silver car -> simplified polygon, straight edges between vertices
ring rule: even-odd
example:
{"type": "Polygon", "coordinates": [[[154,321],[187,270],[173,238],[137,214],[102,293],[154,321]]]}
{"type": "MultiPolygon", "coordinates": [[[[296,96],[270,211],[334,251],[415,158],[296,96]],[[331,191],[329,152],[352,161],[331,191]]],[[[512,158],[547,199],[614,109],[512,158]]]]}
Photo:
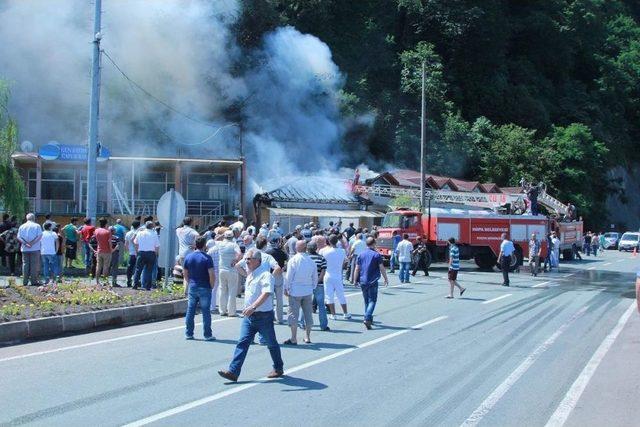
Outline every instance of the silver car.
{"type": "Polygon", "coordinates": [[[618,251],[627,251],[635,249],[640,249],[640,233],[636,232],[626,232],[621,236],[618,246],[618,251]]]}

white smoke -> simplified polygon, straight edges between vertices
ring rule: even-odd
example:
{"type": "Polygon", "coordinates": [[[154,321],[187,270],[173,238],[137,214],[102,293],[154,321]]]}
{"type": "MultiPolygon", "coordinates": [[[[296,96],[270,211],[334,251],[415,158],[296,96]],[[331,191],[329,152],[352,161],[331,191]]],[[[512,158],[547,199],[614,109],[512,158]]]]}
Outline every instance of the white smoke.
{"type": "MultiPolygon", "coordinates": [[[[112,152],[124,155],[133,154],[189,155],[214,158],[239,156],[238,127],[229,127],[208,138],[229,121],[227,115],[229,108],[241,103],[250,176],[256,181],[303,172],[335,171],[342,160],[337,146],[345,133],[339,111],[339,94],[343,79],[327,45],[314,36],[302,33],[291,27],[280,28],[265,36],[262,46],[253,51],[244,51],[236,45],[231,27],[242,12],[239,3],[233,0],[103,0],[102,48],[132,80],[179,112],[173,111],[150,97],[121,75],[105,56],[102,61],[101,140],[112,152]]],[[[10,0],[0,3],[0,77],[9,80],[12,90],[10,110],[20,126],[21,140],[32,140],[38,147],[51,139],[70,144],[86,143],[88,123],[93,4],[85,0],[10,0]]]]}

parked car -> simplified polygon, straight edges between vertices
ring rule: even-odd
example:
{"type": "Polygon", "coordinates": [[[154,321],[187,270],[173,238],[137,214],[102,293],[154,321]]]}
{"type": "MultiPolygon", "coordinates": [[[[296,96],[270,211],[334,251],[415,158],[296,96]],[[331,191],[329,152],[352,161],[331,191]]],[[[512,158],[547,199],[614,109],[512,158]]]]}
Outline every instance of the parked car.
{"type": "Polygon", "coordinates": [[[640,232],[625,232],[620,239],[618,246],[619,251],[627,251],[635,249],[640,249],[640,232]]]}
{"type": "Polygon", "coordinates": [[[617,249],[620,237],[620,233],[614,232],[608,232],[604,234],[605,243],[604,244],[604,249],[617,249]]]}

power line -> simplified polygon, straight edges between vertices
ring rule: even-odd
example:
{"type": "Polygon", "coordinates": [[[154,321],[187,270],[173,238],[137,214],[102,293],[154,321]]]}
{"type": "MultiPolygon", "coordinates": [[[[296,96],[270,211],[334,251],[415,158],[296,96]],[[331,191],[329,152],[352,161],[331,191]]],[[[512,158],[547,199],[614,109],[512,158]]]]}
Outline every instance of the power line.
{"type": "Polygon", "coordinates": [[[155,96],[131,78],[120,68],[113,58],[111,58],[107,52],[103,50],[103,54],[122,76],[133,85],[142,92],[146,95],[173,112],[182,116],[187,119],[200,124],[211,127],[215,127],[215,125],[193,117],[181,111],[162,100],[155,96]]]}
{"type": "MultiPolygon", "coordinates": [[[[164,106],[170,110],[190,120],[210,127],[214,127],[214,125],[192,117],[171,106],[153,95],[128,76],[104,50],[103,53],[111,63],[127,81],[132,95],[137,98],[133,88],[134,87],[141,91],[150,98],[164,106]]],[[[162,129],[163,128],[154,122],[158,131],[166,137],[170,141],[176,144],[187,146],[195,146],[203,144],[209,141],[219,134],[218,133],[227,128],[240,125],[237,123],[229,123],[219,127],[210,135],[201,141],[194,143],[186,143],[177,141],[170,135],[162,129]]],[[[142,104],[144,109],[148,111],[147,107],[142,104]]]]}

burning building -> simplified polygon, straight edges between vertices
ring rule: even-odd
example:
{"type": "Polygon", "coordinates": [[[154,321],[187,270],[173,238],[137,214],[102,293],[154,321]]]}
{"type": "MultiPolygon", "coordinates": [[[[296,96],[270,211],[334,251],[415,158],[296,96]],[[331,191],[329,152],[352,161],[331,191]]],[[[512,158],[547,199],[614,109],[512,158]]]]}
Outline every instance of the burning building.
{"type": "MultiPolygon", "coordinates": [[[[242,203],[242,159],[209,159],[203,158],[101,155],[98,164],[98,206],[97,211],[99,216],[109,216],[132,217],[138,215],[156,215],[157,202],[164,193],[172,188],[183,195],[186,203],[186,211],[199,225],[207,225],[231,214],[236,214],[242,203]]],[[[23,179],[26,187],[30,211],[41,215],[49,213],[60,219],[73,216],[82,217],[86,211],[87,187],[86,146],[46,144],[36,152],[17,152],[12,155],[13,163],[23,179]]]]}
{"type": "Polygon", "coordinates": [[[293,230],[295,226],[310,222],[314,222],[322,227],[327,227],[330,221],[342,221],[343,227],[352,222],[355,226],[366,227],[371,227],[375,224],[380,224],[385,212],[373,209],[373,202],[353,193],[349,182],[339,178],[311,176],[297,178],[291,182],[267,192],[256,195],[253,200],[255,215],[258,223],[279,221],[282,228],[287,232],[293,230]]]}

